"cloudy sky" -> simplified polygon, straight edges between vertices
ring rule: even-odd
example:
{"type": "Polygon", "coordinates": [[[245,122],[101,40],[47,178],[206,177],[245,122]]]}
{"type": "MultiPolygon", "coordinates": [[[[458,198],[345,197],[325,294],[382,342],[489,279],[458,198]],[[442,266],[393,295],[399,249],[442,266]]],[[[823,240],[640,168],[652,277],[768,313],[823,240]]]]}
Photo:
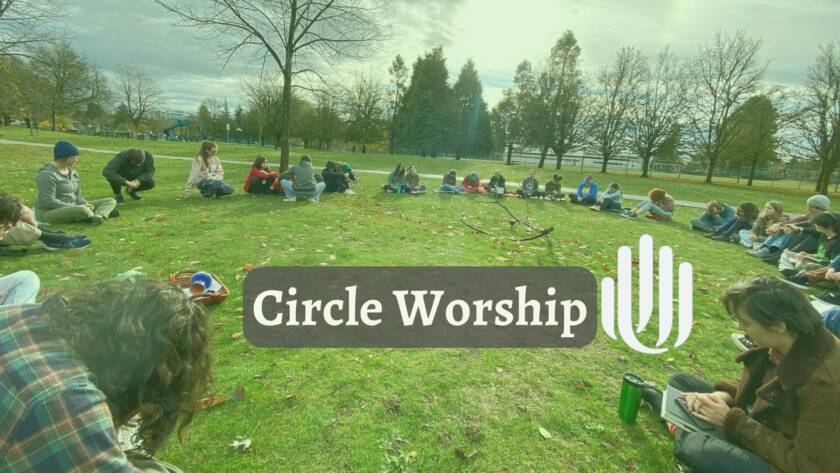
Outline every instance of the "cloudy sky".
{"type": "MultiPolygon", "coordinates": [[[[369,60],[342,65],[343,70],[374,73],[387,82],[387,69],[393,56],[400,53],[409,65],[423,52],[438,45],[444,46],[452,82],[463,63],[471,57],[476,63],[485,91],[485,98],[492,106],[501,98],[502,90],[511,85],[515,66],[525,58],[537,62],[546,56],[551,46],[566,28],[573,30],[581,46],[584,71],[591,74],[612,61],[618,46],[633,45],[652,57],[667,43],[677,55],[688,57],[696,53],[698,45],[710,41],[717,30],[734,31],[742,29],[763,40],[762,60],[769,61],[767,81],[794,86],[802,81],[805,70],[817,54],[818,45],[839,39],[840,0],[517,0],[392,0],[388,18],[393,24],[393,37],[369,60]]],[[[174,19],[151,0],[75,0],[67,18],[75,46],[107,73],[115,70],[119,64],[135,64],[145,68],[166,93],[168,109],[192,111],[207,97],[226,98],[234,105],[244,102],[240,79],[255,70],[255,65],[236,59],[221,73],[213,43],[195,38],[196,31],[173,26],[174,19]]],[[[327,76],[343,77],[340,71],[327,71],[327,76]]]]}

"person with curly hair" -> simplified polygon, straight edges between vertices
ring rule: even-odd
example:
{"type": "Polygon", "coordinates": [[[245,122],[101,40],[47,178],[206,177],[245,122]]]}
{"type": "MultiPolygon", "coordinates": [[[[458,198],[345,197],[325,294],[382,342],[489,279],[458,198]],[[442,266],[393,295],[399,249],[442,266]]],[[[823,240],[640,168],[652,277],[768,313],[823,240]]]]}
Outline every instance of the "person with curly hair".
{"type": "Polygon", "coordinates": [[[37,471],[161,471],[178,472],[177,468],[151,458],[176,428],[180,437],[183,430],[191,421],[197,400],[204,397],[210,382],[209,332],[206,312],[175,287],[148,280],[133,282],[107,282],[76,290],[67,296],[51,295],[39,305],[8,306],[0,309],[0,384],[0,407],[0,471],[11,473],[37,471]],[[116,430],[135,417],[139,416],[139,428],[134,438],[143,451],[125,452],[119,447],[116,430]]]}
{"type": "Polygon", "coordinates": [[[24,205],[16,198],[0,191],[0,256],[18,256],[26,253],[27,249],[10,249],[11,246],[28,246],[40,242],[47,251],[54,251],[70,249],[82,249],[88,247],[91,242],[85,235],[72,236],[40,228],[31,209],[24,205]]]}
{"type": "Polygon", "coordinates": [[[636,218],[639,213],[648,213],[648,218],[659,221],[670,221],[673,215],[675,208],[675,202],[673,198],[662,189],[658,188],[653,188],[648,193],[648,199],[640,203],[628,212],[621,216],[631,218],[636,218]]]}

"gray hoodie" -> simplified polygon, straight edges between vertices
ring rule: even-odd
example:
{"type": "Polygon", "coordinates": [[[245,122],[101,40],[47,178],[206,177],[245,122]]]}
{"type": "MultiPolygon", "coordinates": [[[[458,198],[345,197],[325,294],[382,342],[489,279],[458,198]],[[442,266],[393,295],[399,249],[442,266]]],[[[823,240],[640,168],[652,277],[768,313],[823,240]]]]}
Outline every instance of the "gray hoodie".
{"type": "Polygon", "coordinates": [[[75,170],[70,169],[68,175],[62,175],[53,163],[48,163],[41,168],[36,178],[37,196],[35,204],[35,209],[43,211],[83,204],[87,202],[83,196],[80,189],[80,176],[75,170]]]}
{"type": "Polygon", "coordinates": [[[288,175],[294,176],[293,190],[301,192],[315,192],[316,182],[319,176],[317,171],[312,166],[310,162],[302,161],[287,171],[288,175]]]}

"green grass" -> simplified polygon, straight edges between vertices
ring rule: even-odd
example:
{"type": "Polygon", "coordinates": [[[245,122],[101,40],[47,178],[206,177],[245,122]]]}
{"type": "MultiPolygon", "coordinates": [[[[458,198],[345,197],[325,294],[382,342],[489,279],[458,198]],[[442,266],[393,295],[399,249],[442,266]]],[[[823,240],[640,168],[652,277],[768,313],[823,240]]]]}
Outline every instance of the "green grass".
{"type": "MultiPolygon", "coordinates": [[[[34,254],[0,261],[2,274],[29,268],[39,273],[47,292],[69,291],[134,268],[161,279],[180,269],[196,267],[217,273],[231,288],[231,298],[212,309],[214,394],[226,395],[242,384],[246,397],[197,415],[184,445],[172,439],[158,456],[189,471],[537,471],[658,472],[674,470],[673,447],[653,414],[644,411],[635,426],[623,426],[616,414],[621,374],[629,370],[662,384],[672,372],[686,370],[716,379],[737,375],[729,335],[735,325],[715,300],[726,286],[746,276],[775,273],[775,269],[745,255],[739,246],[710,242],[689,230],[687,222],[698,210],[678,209],[674,224],[625,220],[568,204],[508,199],[510,210],[540,226],[555,226],[551,237],[520,244],[507,237],[527,234],[509,228],[506,215],[498,206],[478,204],[482,197],[432,194],[417,197],[388,195],[378,191],[383,176],[363,175],[355,196],[326,195],[318,205],[236,195],[221,200],[183,199],[181,193],[190,165],[183,161],[158,160],[157,188],[144,194],[144,201],[120,206],[122,216],[99,227],[65,226],[67,232],[85,232],[94,242],[86,251],[34,254]],[[257,349],[232,334],[242,331],[242,265],[309,266],[455,266],[511,266],[571,265],[587,267],[599,278],[614,274],[618,246],[635,244],[644,232],[673,248],[677,259],[692,262],[695,273],[695,328],[687,344],[662,356],[642,356],[599,333],[594,342],[583,349],[436,349],[257,349]],[[252,451],[242,454],[226,446],[239,434],[253,438],[252,451]],[[462,215],[499,237],[492,238],[474,233],[459,222],[462,215]],[[553,434],[550,440],[540,439],[539,426],[553,434]]],[[[678,199],[705,201],[714,198],[728,201],[781,199],[793,212],[804,206],[808,193],[727,186],[711,186],[661,179],[645,180],[624,175],[598,179],[620,181],[627,193],[640,193],[654,185],[662,185],[678,199]]],[[[40,165],[51,160],[50,148],[0,144],[1,187],[30,201],[35,197],[34,178],[40,165]]],[[[78,165],[88,199],[111,194],[99,172],[109,156],[85,152],[78,165]]],[[[390,169],[395,158],[390,156],[311,152],[317,164],[329,159],[346,159],[359,169],[390,169]]],[[[450,167],[489,174],[498,164],[411,157],[423,173],[441,172],[450,167]]],[[[143,142],[153,153],[192,156],[196,144],[143,142]]],[[[138,142],[72,136],[79,146],[118,150],[138,142]]],[[[222,144],[221,158],[248,162],[263,149],[222,144]]],[[[226,180],[239,191],[249,166],[225,165],[226,180]]],[[[29,139],[24,129],[0,129],[6,139],[29,139]]],[[[510,180],[521,180],[527,168],[517,166],[504,170],[510,180]]],[[[42,132],[33,140],[52,144],[61,135],[42,132]]],[[[580,177],[580,172],[563,172],[568,186],[580,177]]]]}

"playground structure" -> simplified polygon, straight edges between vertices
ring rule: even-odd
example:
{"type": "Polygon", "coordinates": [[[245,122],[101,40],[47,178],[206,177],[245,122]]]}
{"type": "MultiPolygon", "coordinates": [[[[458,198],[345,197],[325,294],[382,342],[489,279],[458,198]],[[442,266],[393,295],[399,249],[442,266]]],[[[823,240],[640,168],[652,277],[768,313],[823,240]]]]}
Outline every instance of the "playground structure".
{"type": "Polygon", "coordinates": [[[204,131],[201,124],[184,118],[180,118],[175,121],[175,123],[163,129],[162,132],[165,136],[167,141],[198,141],[204,139],[204,131]],[[172,132],[179,129],[185,130],[179,134],[173,134],[172,132]]]}

